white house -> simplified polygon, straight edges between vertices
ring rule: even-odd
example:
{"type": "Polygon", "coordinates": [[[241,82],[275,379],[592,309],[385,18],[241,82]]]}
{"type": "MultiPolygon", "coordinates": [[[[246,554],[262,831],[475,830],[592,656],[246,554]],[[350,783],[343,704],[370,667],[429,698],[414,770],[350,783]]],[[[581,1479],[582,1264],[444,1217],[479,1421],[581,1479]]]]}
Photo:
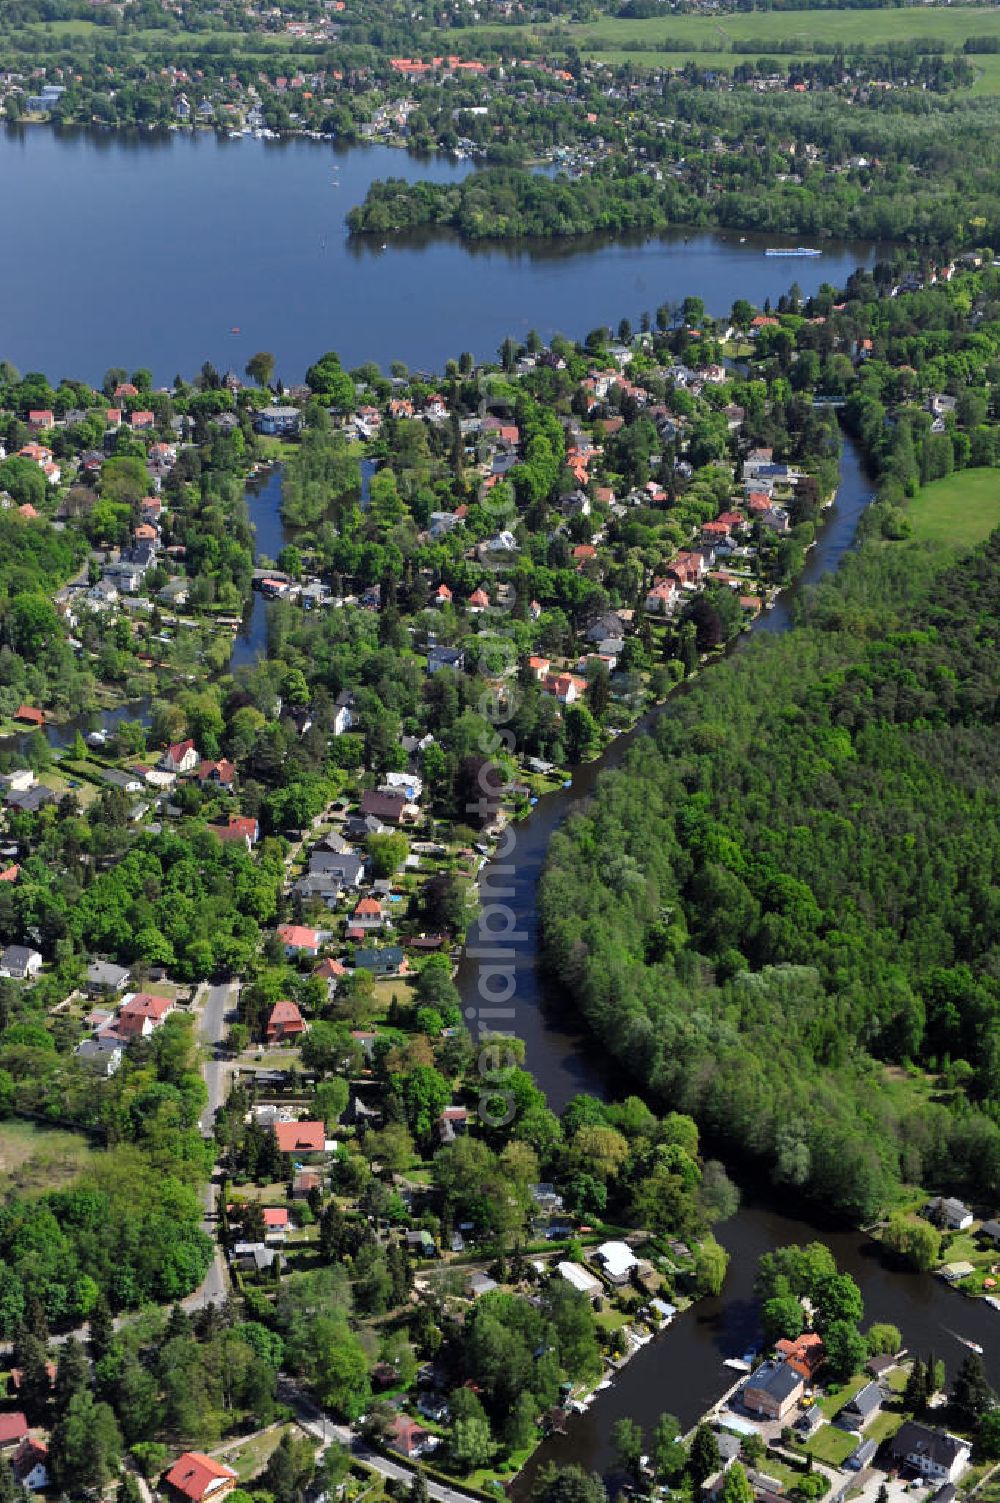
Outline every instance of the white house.
{"type": "Polygon", "coordinates": [[[39,973],[43,962],[43,956],[36,950],[21,945],[9,945],[0,954],[0,976],[18,980],[31,979],[39,973]]]}
{"type": "Polygon", "coordinates": [[[616,1284],[623,1284],[629,1281],[632,1272],[638,1265],[639,1261],[628,1244],[622,1241],[611,1240],[604,1243],[595,1249],[591,1259],[603,1268],[609,1279],[616,1284]]]}
{"type": "Polygon", "coordinates": [[[956,1198],[937,1197],[928,1204],[927,1212],[931,1219],[955,1231],[965,1230],[972,1225],[974,1218],[972,1213],[966,1205],[956,1198]]]}
{"type": "Polygon", "coordinates": [[[899,1429],[891,1441],[892,1454],[895,1460],[911,1468],[930,1481],[945,1483],[956,1483],[969,1464],[971,1449],[968,1442],[947,1432],[908,1420],[899,1429]]]}

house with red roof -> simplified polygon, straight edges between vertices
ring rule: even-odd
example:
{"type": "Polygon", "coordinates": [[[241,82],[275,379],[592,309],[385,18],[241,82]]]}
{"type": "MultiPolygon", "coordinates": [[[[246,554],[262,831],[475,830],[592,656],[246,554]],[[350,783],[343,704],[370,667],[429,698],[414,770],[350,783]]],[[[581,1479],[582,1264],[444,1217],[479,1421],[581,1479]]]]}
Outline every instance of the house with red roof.
{"type": "Polygon", "coordinates": [[[145,993],[134,993],[126,996],[113,1022],[100,1030],[102,1037],[114,1037],[124,1042],[151,1035],[174,1009],[170,999],[145,993]]]}
{"type": "Polygon", "coordinates": [[[28,1425],[24,1413],[20,1411],[0,1412],[0,1451],[5,1451],[20,1444],[28,1436],[28,1425]]]}
{"type": "Polygon", "coordinates": [[[390,1448],[409,1458],[416,1458],[423,1454],[431,1437],[429,1431],[408,1415],[400,1414],[391,1423],[387,1436],[387,1442],[390,1448]]]}
{"type": "Polygon", "coordinates": [[[53,429],[55,425],[55,421],[53,411],[46,409],[29,410],[28,421],[29,425],[32,429],[39,430],[53,429]]]}
{"type": "Polygon", "coordinates": [[[536,681],[541,682],[549,674],[550,666],[550,660],[546,658],[538,656],[531,656],[528,660],[528,667],[532,675],[536,681]]]}
{"type": "Polygon", "coordinates": [[[380,901],[373,897],[362,897],[351,914],[351,927],[363,931],[381,928],[386,923],[386,917],[380,901]]]}
{"type": "Polygon", "coordinates": [[[303,1122],[277,1122],[272,1126],[279,1152],[297,1155],[322,1154],[325,1150],[325,1127],[322,1121],[307,1121],[303,1122]]]}
{"type": "Polygon", "coordinates": [[[215,1503],[234,1489],[238,1481],[238,1474],[234,1469],[203,1453],[190,1451],[184,1453],[164,1475],[162,1479],[163,1485],[173,1497],[185,1503],[201,1503],[209,1497],[215,1503]]]}
{"type": "Polygon", "coordinates": [[[259,824],[255,817],[231,813],[228,817],[225,825],[214,825],[210,827],[219,840],[225,843],[243,844],[248,852],[259,838],[259,824]]]}
{"type": "Polygon", "coordinates": [[[131,383],[126,382],[117,384],[113,395],[116,401],[123,399],[128,399],[138,397],[139,391],[137,387],[131,383]]]}
{"type": "Polygon", "coordinates": [[[646,596],[645,601],[645,611],[651,614],[666,615],[671,611],[676,603],[678,593],[677,584],[673,579],[663,578],[656,580],[646,596]]]}
{"type": "Polygon", "coordinates": [[[541,679],[542,692],[557,699],[560,704],[569,705],[581,698],[587,687],[586,680],[568,673],[550,674],[541,679]]]}
{"type": "Polygon", "coordinates": [[[709,564],[704,554],[697,552],[680,551],[668,565],[668,575],[677,581],[682,588],[693,588],[701,583],[708,571],[709,564]]]}
{"type": "Polygon", "coordinates": [[[479,587],[469,595],[467,604],[470,611],[477,612],[489,608],[490,603],[489,594],[481,587],[479,587]]]}
{"type": "Polygon", "coordinates": [[[31,1492],[45,1491],[49,1486],[50,1481],[48,1469],[48,1447],[44,1441],[28,1435],[19,1444],[11,1460],[11,1465],[15,1479],[24,1490],[31,1492]]]}
{"type": "Polygon", "coordinates": [[[286,999],[275,1002],[268,1019],[265,1031],[266,1043],[275,1044],[300,1037],[306,1032],[306,1025],[299,1008],[294,1001],[286,999]]]}
{"type": "Polygon", "coordinates": [[[440,606],[451,603],[453,599],[453,594],[450,588],[445,584],[439,584],[435,593],[434,600],[436,605],[440,606]]]}
{"type": "Polygon", "coordinates": [[[160,757],[159,766],[164,770],[179,775],[192,772],[197,768],[201,760],[193,740],[189,738],[183,741],[169,745],[160,757]]]}
{"type": "Polygon", "coordinates": [[[32,706],[21,704],[12,718],[17,722],[43,728],[45,722],[44,711],[32,706]]]}
{"type": "Polygon", "coordinates": [[[144,410],[137,410],[131,413],[130,420],[131,425],[134,430],[148,430],[153,428],[155,423],[155,418],[152,411],[144,410]]]}
{"type": "Polygon", "coordinates": [[[807,1381],[811,1381],[825,1359],[825,1347],[821,1336],[814,1332],[805,1332],[794,1340],[784,1339],[778,1341],[775,1350],[791,1369],[807,1381]]]}
{"type": "Polygon", "coordinates": [[[232,791],[235,782],[236,772],[235,764],[224,758],[216,761],[209,759],[203,760],[199,763],[196,774],[197,780],[204,786],[213,786],[232,791]]]}
{"type": "Polygon", "coordinates": [[[277,934],[284,947],[286,956],[290,958],[306,955],[318,956],[320,940],[318,931],[303,925],[291,924],[278,925],[277,934]]]}

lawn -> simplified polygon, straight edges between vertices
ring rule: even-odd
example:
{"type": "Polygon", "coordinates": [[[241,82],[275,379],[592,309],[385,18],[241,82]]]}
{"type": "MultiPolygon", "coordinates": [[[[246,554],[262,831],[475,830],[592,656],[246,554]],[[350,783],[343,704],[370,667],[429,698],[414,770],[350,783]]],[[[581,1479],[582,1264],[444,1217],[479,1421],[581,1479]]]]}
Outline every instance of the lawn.
{"type": "Polygon", "coordinates": [[[860,1438],[854,1434],[840,1429],[834,1425],[830,1424],[824,1426],[806,1442],[803,1449],[817,1460],[839,1468],[860,1444],[860,1438]]]}
{"type": "Polygon", "coordinates": [[[238,1472],[242,1484],[260,1475],[286,1430],[297,1427],[279,1424],[251,1436],[243,1442],[220,1453],[220,1458],[238,1472]]]}
{"type": "MultiPolygon", "coordinates": [[[[689,60],[704,66],[730,69],[746,57],[765,55],[777,44],[800,43],[799,57],[814,56],[817,42],[839,42],[849,48],[859,37],[856,11],[832,9],[807,13],[774,11],[720,16],[691,14],[639,19],[605,16],[581,23],[560,22],[522,27],[478,28],[465,34],[470,44],[502,41],[509,46],[515,35],[560,47],[571,42],[584,55],[615,63],[630,61],[639,66],[656,64],[679,67],[689,60]],[[751,52],[733,52],[732,43],[750,44],[751,52]],[[638,42],[650,50],[630,50],[638,42]]],[[[916,19],[912,9],[887,9],[865,13],[864,41],[867,46],[926,38],[942,42],[948,50],[960,51],[967,37],[974,35],[1000,36],[1000,11],[955,5],[921,10],[916,19]]],[[[970,92],[980,96],[1000,93],[1000,54],[969,57],[978,77],[970,92]]],[[[775,60],[784,71],[794,56],[784,51],[775,60]]]]}
{"type": "Polygon", "coordinates": [[[982,541],[1000,525],[1000,471],[990,468],[975,468],[961,471],[923,487],[909,503],[906,512],[914,540],[944,543],[959,548],[971,547],[982,541]]]}
{"type": "Polygon", "coordinates": [[[0,1194],[15,1189],[25,1192],[39,1192],[64,1186],[74,1179],[98,1150],[83,1135],[22,1120],[11,1120],[0,1123],[0,1194]]]}

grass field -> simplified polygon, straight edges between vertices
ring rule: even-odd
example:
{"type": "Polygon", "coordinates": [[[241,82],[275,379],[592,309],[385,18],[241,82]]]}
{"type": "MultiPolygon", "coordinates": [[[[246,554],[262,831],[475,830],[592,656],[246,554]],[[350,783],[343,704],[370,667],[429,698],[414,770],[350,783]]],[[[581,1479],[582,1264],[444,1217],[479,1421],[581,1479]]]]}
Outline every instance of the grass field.
{"type": "Polygon", "coordinates": [[[914,540],[944,543],[959,548],[971,547],[982,541],[1000,525],[1000,471],[988,468],[964,470],[925,486],[908,504],[906,513],[912,529],[911,535],[914,540]]]}
{"type": "MultiPolygon", "coordinates": [[[[675,66],[691,61],[703,66],[729,70],[750,56],[765,55],[776,45],[800,44],[794,54],[780,53],[775,59],[783,69],[796,58],[816,56],[817,43],[842,43],[847,49],[862,36],[856,10],[827,10],[807,12],[760,12],[715,17],[695,14],[639,19],[606,16],[580,23],[557,22],[524,27],[481,27],[466,33],[466,40],[509,44],[514,36],[550,42],[555,49],[572,42],[583,55],[611,63],[675,66]],[[734,43],[753,44],[752,54],[731,50],[734,43]],[[692,52],[678,49],[678,43],[697,49],[692,52]],[[640,42],[643,50],[631,50],[640,42]]],[[[1000,10],[958,6],[926,8],[916,14],[911,8],[865,11],[862,32],[866,46],[928,38],[943,42],[949,51],[960,51],[968,36],[1000,36],[1000,10]]],[[[1000,94],[1000,54],[970,56],[978,77],[969,92],[975,95],[1000,94]]]]}
{"type": "Polygon", "coordinates": [[[26,1192],[56,1188],[71,1182],[93,1157],[95,1150],[86,1138],[72,1132],[26,1121],[12,1120],[0,1123],[0,1194],[15,1189],[26,1192]]]}

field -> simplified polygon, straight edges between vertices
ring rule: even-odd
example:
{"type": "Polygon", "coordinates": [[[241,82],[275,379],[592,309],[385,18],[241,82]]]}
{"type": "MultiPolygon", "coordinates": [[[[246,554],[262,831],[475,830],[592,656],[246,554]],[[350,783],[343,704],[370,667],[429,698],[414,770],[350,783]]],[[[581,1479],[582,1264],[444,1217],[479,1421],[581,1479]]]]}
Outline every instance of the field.
{"type": "Polygon", "coordinates": [[[971,547],[982,541],[1000,525],[1000,471],[984,468],[962,471],[927,485],[909,502],[906,512],[914,540],[944,543],[959,548],[971,547]]]}
{"type": "MultiPolygon", "coordinates": [[[[718,16],[689,14],[638,20],[606,16],[582,23],[555,22],[548,26],[483,28],[465,34],[473,47],[476,37],[494,44],[512,41],[512,33],[560,47],[571,42],[583,55],[614,63],[654,64],[678,67],[688,63],[729,70],[748,57],[769,55],[769,48],[798,44],[795,51],[776,54],[775,61],[784,70],[793,59],[817,56],[817,44],[843,44],[847,49],[862,36],[866,46],[928,38],[943,43],[949,52],[961,50],[968,36],[1000,36],[1000,10],[969,7],[934,7],[915,12],[909,8],[865,11],[861,27],[856,10],[780,11],[718,16]],[[733,51],[734,44],[750,45],[750,53],[733,51]]],[[[1000,54],[970,56],[978,77],[970,92],[977,95],[1000,94],[1000,54]]]]}
{"type": "Polygon", "coordinates": [[[83,1169],[95,1152],[86,1138],[78,1134],[25,1121],[12,1120],[0,1123],[0,1194],[15,1190],[26,1192],[49,1190],[67,1184],[83,1169]]]}

